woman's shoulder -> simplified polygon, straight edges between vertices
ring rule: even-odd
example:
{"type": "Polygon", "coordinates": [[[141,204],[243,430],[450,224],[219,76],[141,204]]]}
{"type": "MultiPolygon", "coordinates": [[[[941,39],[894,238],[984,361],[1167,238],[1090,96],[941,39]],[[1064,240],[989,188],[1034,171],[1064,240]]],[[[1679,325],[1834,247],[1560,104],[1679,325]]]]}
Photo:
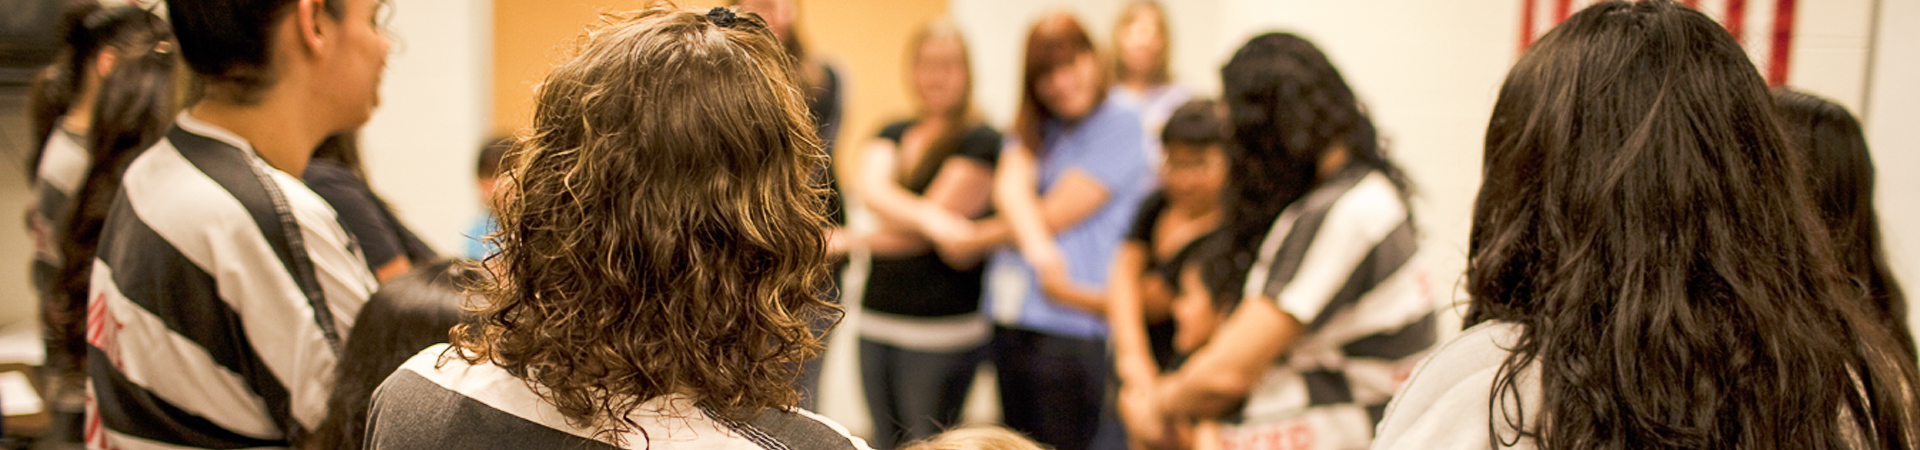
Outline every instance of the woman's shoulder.
{"type": "MultiPolygon", "coordinates": [[[[1375,449],[1422,448],[1487,449],[1490,441],[1491,407],[1500,373],[1522,331],[1521,325],[1505,322],[1489,322],[1472,327],[1435,350],[1421,362],[1394,397],[1376,431],[1375,449]]],[[[1537,377],[1531,376],[1535,369],[1523,370],[1516,381],[1523,407],[1514,412],[1537,411],[1538,391],[1537,377]]],[[[1512,427],[1502,422],[1501,427],[1504,442],[1514,442],[1512,427]]]]}

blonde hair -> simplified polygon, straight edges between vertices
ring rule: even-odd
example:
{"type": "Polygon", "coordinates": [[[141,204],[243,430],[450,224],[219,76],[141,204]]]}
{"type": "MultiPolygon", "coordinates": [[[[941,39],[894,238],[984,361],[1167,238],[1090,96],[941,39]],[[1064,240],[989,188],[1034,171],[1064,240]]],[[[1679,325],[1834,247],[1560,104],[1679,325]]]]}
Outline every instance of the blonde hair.
{"type": "Polygon", "coordinates": [[[961,428],[947,431],[923,440],[913,442],[904,446],[899,450],[1053,450],[1034,441],[1019,433],[997,426],[984,425],[961,428]]]}

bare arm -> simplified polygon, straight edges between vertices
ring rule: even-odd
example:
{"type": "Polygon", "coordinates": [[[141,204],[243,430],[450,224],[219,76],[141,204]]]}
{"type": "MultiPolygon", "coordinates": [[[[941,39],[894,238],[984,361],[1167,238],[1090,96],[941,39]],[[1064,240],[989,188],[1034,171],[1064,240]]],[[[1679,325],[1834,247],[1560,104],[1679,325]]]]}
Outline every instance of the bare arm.
{"type": "Polygon", "coordinates": [[[885,254],[917,253],[927,248],[926,238],[938,239],[957,234],[969,233],[971,228],[966,218],[983,213],[989,204],[989,187],[994,172],[985,164],[965,157],[947,157],[923,196],[918,196],[899,185],[893,176],[897,166],[897,148],[889,141],[881,140],[870,146],[865,154],[858,185],[863,203],[881,219],[881,230],[865,238],[874,252],[885,254]]]}
{"type": "Polygon", "coordinates": [[[1124,241],[1118,250],[1108,280],[1107,317],[1117,374],[1123,385],[1129,384],[1150,383],[1158,377],[1160,369],[1152,357],[1145,329],[1144,315],[1138,282],[1145,267],[1145,245],[1137,241],[1124,241]]]}
{"type": "Polygon", "coordinates": [[[1169,416],[1204,418],[1217,417],[1230,413],[1230,409],[1244,399],[1269,366],[1289,349],[1304,331],[1304,327],[1297,319],[1281,310],[1271,297],[1247,298],[1229,317],[1207,346],[1199,348],[1178,372],[1163,378],[1156,389],[1157,402],[1169,416]]]}

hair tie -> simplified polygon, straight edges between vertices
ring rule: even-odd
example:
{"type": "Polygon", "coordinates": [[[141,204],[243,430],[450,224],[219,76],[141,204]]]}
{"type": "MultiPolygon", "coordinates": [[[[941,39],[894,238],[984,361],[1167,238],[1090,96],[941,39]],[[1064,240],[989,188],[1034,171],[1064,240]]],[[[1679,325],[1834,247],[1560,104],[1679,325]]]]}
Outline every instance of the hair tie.
{"type": "Polygon", "coordinates": [[[156,42],[151,51],[156,54],[165,55],[170,54],[173,48],[173,45],[171,41],[161,40],[163,41],[156,42]]]}
{"type": "Polygon", "coordinates": [[[716,25],[723,27],[733,27],[739,19],[735,13],[727,8],[723,7],[713,7],[707,14],[707,18],[716,25]]]}

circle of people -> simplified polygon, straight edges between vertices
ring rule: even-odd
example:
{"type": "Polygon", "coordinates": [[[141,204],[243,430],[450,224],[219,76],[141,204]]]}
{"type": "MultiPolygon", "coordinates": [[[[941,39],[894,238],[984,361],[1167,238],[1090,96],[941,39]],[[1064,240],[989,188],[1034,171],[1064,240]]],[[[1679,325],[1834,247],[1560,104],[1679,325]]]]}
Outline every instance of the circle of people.
{"type": "Polygon", "coordinates": [[[1219,100],[1199,99],[1169,81],[1166,14],[1149,0],[1125,8],[1106,57],[1072,13],[1045,15],[1027,33],[1018,115],[1005,131],[988,126],[972,104],[970,54],[958,28],[941,20],[924,25],[905,47],[915,115],[884,127],[837,178],[826,162],[839,121],[839,77],[796,41],[793,0],[745,0],[703,12],[663,5],[603,16],[539,85],[532,126],[483,150],[477,174],[492,214],[476,226],[475,260],[443,260],[402,225],[367,185],[353,132],[370,118],[388,46],[378,0],[170,0],[168,21],[137,7],[84,2],[68,14],[67,48],[35,85],[34,274],[46,326],[49,396],[60,430],[90,448],[610,448],[915,449],[1920,448],[1914,347],[1902,293],[1888,272],[1871,203],[1874,171],[1857,119],[1817,96],[1768,88],[1737,42],[1704,14],[1671,0],[1605,1],[1573,15],[1524,52],[1506,77],[1487,127],[1465,279],[1467,329],[1444,345],[1409,197],[1414,191],[1346,81],[1314,42],[1286,32],[1254,36],[1222,66],[1219,100]],[[853,248],[872,255],[857,306],[860,373],[874,429],[867,440],[810,411],[825,335],[840,318],[838,275],[853,248]],[[1004,427],[954,429],[981,363],[995,367],[1004,427]],[[874,226],[847,228],[841,198],[872,214],[874,226]]]}

